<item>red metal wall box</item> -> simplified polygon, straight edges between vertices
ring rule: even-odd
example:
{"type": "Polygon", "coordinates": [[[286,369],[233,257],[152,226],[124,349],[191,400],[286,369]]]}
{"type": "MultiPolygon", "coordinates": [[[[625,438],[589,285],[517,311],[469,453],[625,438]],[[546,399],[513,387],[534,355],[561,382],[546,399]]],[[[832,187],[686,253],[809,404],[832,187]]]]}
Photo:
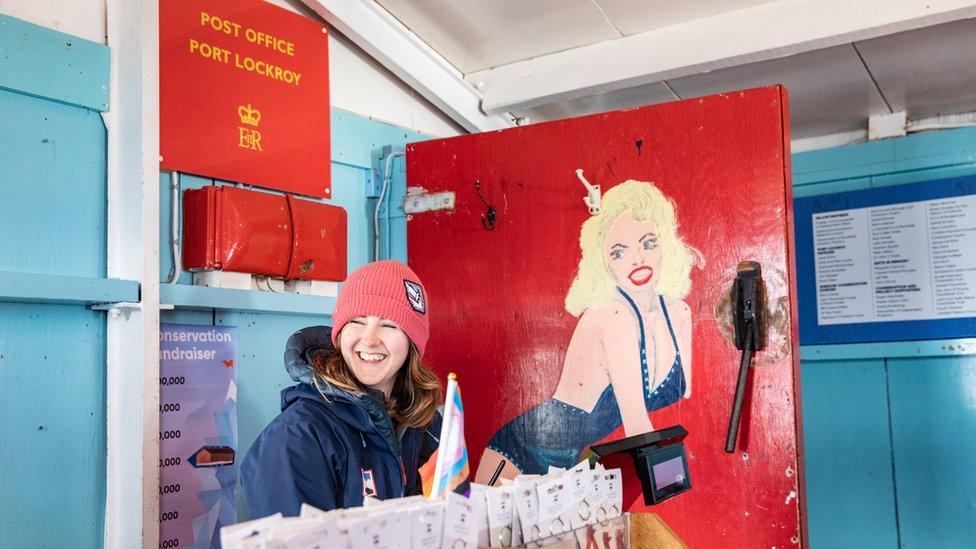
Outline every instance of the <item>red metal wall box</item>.
{"type": "Polygon", "coordinates": [[[347,216],[345,210],[339,207],[285,196],[229,187],[210,186],[197,190],[188,190],[184,193],[183,264],[187,270],[223,270],[294,279],[342,281],[346,276],[347,254],[346,236],[347,216]]]}

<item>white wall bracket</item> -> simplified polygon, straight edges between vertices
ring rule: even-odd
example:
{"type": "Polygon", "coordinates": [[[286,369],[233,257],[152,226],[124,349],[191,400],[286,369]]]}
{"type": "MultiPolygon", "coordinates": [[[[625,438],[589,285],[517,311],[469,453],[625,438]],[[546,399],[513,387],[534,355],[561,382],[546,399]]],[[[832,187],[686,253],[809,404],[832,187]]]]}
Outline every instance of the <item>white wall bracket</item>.
{"type": "MultiPolygon", "coordinates": [[[[134,310],[142,311],[142,304],[137,302],[115,302],[113,303],[96,303],[91,306],[91,310],[96,311],[103,311],[108,312],[111,317],[116,317],[123,313],[127,313],[134,310]]],[[[171,304],[159,304],[159,310],[173,310],[175,307],[171,304]]]]}
{"type": "Polygon", "coordinates": [[[415,214],[440,210],[451,210],[455,208],[456,200],[456,194],[452,191],[429,193],[423,189],[418,187],[410,187],[404,200],[403,209],[405,214],[415,214]]]}
{"type": "Polygon", "coordinates": [[[905,111],[895,112],[895,113],[870,116],[868,122],[868,141],[887,138],[898,137],[904,137],[907,133],[907,114],[905,111]]]}

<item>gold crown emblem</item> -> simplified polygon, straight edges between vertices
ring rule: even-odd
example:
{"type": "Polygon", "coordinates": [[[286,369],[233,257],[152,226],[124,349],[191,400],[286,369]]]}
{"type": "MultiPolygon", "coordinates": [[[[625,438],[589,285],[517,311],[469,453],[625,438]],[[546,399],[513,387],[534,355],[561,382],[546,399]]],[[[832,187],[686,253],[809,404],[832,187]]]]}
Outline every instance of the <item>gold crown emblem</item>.
{"type": "Polygon", "coordinates": [[[240,118],[241,123],[258,127],[261,118],[261,114],[259,110],[252,108],[251,103],[239,106],[237,113],[240,118]]]}

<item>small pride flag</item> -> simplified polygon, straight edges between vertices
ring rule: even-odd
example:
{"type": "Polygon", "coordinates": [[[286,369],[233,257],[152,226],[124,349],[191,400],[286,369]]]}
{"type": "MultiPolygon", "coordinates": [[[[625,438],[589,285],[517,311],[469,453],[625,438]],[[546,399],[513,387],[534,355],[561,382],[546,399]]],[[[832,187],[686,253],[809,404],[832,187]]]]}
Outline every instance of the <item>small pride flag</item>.
{"type": "Polygon", "coordinates": [[[448,379],[441,431],[439,441],[439,448],[419,470],[422,479],[423,493],[428,500],[442,499],[449,490],[466,495],[470,492],[468,455],[464,437],[463,407],[456,379],[456,374],[450,372],[448,379]]]}

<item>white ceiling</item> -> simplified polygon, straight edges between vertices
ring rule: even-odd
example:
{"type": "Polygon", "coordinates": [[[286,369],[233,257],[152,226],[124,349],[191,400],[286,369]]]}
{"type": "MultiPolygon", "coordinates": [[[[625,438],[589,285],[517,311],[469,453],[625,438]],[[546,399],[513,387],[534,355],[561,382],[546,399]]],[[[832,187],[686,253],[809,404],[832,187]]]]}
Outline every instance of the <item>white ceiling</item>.
{"type": "Polygon", "coordinates": [[[566,107],[563,102],[515,112],[521,116],[528,116],[532,122],[682,99],[714,94],[730,90],[750,88],[771,84],[785,84],[790,94],[790,111],[793,139],[864,129],[868,115],[889,113],[884,100],[851,45],[843,45],[753,64],[749,64],[671,80],[618,91],[568,102],[575,108],[566,107]]]}
{"type": "Polygon", "coordinates": [[[635,34],[765,3],[769,0],[488,0],[375,0],[463,73],[469,73],[535,57],[635,34]]]}
{"type": "MultiPolygon", "coordinates": [[[[494,115],[508,112],[531,123],[778,83],[785,84],[790,93],[793,140],[866,131],[868,116],[905,111],[912,120],[976,110],[976,1],[948,0],[629,0],[346,0],[375,6],[437,57],[449,64],[483,97],[482,107],[494,115]]],[[[333,0],[302,0],[327,9],[333,0]]]]}
{"type": "Polygon", "coordinates": [[[976,19],[967,19],[883,37],[715,71],[513,112],[536,122],[706,95],[727,91],[780,83],[790,91],[792,138],[799,139],[866,129],[868,116],[905,111],[914,119],[976,111],[976,19]]]}
{"type": "Polygon", "coordinates": [[[976,111],[976,19],[968,19],[858,43],[857,48],[894,112],[906,110],[914,119],[944,114],[976,111]]]}

